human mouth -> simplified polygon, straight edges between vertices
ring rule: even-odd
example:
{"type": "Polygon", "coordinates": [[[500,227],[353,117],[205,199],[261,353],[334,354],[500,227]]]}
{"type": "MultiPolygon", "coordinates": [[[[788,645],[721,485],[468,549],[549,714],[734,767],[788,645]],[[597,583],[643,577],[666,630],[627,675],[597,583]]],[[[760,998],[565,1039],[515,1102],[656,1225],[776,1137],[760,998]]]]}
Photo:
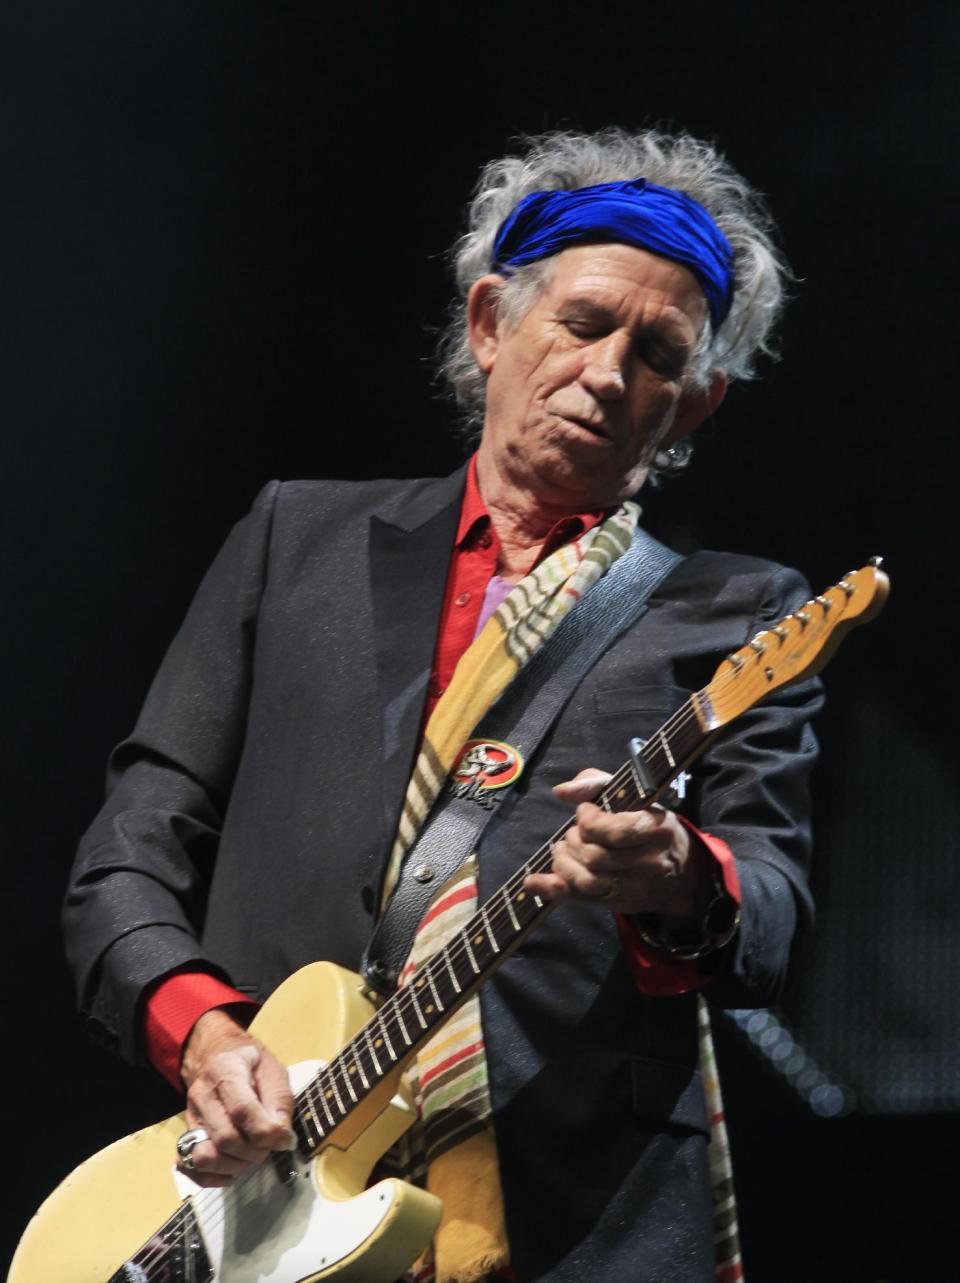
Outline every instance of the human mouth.
{"type": "Polygon", "coordinates": [[[562,416],[567,422],[595,437],[606,440],[613,440],[613,435],[605,421],[589,417],[584,417],[568,414],[562,416]]]}

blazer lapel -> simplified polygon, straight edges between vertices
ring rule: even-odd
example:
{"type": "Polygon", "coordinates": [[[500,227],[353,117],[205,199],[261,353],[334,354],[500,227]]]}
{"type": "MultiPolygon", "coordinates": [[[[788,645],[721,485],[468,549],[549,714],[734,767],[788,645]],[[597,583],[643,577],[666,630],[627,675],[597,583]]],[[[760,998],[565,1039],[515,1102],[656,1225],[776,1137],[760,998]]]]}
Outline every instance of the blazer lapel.
{"type": "Polygon", "coordinates": [[[466,465],[448,478],[423,484],[412,495],[408,489],[370,518],[370,575],[375,631],[375,648],[383,723],[383,757],[382,768],[383,802],[389,851],[418,746],[418,735],[431,671],[439,618],[466,476],[466,465]]]}

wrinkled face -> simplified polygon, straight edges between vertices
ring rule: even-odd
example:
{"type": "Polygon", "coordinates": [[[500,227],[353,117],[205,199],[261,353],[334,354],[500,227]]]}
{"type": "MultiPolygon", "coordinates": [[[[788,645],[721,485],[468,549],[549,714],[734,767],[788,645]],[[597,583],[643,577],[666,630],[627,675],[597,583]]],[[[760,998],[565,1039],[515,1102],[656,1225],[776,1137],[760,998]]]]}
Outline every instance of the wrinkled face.
{"type": "Polygon", "coordinates": [[[695,277],[687,268],[643,250],[615,243],[573,247],[556,256],[548,285],[516,327],[490,320],[485,336],[476,325],[471,330],[474,353],[488,375],[485,423],[481,447],[502,478],[533,492],[545,503],[566,505],[578,511],[611,505],[640,488],[657,449],[692,430],[704,415],[684,392],[683,380],[706,315],[706,300],[695,277]]]}

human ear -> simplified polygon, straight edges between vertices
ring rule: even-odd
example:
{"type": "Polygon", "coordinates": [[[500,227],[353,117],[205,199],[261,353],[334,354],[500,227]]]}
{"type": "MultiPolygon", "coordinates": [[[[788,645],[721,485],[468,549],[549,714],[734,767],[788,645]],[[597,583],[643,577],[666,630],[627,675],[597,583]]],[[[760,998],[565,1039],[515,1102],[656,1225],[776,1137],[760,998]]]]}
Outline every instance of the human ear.
{"type": "Polygon", "coordinates": [[[715,412],[724,398],[728,384],[726,376],[722,370],[714,370],[706,387],[682,395],[674,419],[660,448],[668,448],[690,434],[715,412]]]}
{"type": "Polygon", "coordinates": [[[497,328],[499,299],[504,280],[502,276],[489,274],[476,281],[467,295],[467,322],[468,338],[473,355],[479,367],[485,374],[489,374],[494,365],[498,349],[497,328]]]}

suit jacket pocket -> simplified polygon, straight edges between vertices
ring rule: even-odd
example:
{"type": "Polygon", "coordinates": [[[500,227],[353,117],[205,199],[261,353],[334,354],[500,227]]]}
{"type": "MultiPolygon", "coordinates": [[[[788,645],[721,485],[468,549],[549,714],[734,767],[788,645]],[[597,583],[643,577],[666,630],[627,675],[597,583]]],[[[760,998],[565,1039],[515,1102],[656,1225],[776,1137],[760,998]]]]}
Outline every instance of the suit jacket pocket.
{"type": "Polygon", "coordinates": [[[636,712],[656,714],[662,721],[682,705],[689,697],[690,692],[683,688],[671,686],[619,686],[599,688],[593,692],[593,701],[596,712],[601,715],[636,712]]]}
{"type": "Polygon", "coordinates": [[[630,1057],[633,1105],[636,1115],[647,1125],[656,1128],[668,1127],[682,1131],[709,1134],[709,1123],[700,1072],[688,1066],[641,1057],[630,1057]]]}
{"type": "Polygon", "coordinates": [[[635,737],[646,740],[688,699],[689,692],[679,687],[667,686],[620,686],[599,688],[593,692],[593,709],[588,730],[590,764],[608,770],[618,770],[628,756],[630,740],[635,737]]]}

